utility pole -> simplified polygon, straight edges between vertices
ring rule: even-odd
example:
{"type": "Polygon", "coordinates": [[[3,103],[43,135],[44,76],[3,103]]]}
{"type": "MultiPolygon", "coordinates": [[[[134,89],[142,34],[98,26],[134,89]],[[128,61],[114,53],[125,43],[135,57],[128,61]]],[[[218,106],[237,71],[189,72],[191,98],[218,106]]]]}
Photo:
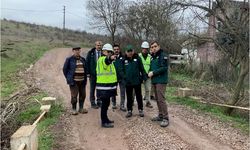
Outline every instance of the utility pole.
{"type": "Polygon", "coordinates": [[[64,36],[66,35],[64,35],[65,33],[65,6],[63,6],[63,35],[62,33],[63,45],[65,42],[64,36]]]}

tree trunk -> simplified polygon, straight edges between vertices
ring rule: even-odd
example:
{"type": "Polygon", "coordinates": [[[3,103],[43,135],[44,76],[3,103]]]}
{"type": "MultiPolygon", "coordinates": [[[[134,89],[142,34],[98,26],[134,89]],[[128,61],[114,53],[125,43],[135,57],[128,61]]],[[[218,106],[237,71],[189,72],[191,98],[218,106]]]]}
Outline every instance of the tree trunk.
{"type": "Polygon", "coordinates": [[[115,42],[115,35],[114,34],[116,33],[111,33],[111,36],[112,46],[115,42]]]}
{"type": "MultiPolygon", "coordinates": [[[[246,59],[242,59],[240,63],[240,74],[237,80],[237,81],[234,91],[233,95],[232,100],[229,101],[229,105],[234,105],[239,101],[240,97],[240,93],[243,89],[244,91],[244,82],[245,78],[247,75],[249,71],[249,65],[248,67],[249,61],[249,59],[247,55],[246,59]]],[[[227,108],[226,111],[229,115],[231,114],[234,109],[232,108],[227,108]]]]}

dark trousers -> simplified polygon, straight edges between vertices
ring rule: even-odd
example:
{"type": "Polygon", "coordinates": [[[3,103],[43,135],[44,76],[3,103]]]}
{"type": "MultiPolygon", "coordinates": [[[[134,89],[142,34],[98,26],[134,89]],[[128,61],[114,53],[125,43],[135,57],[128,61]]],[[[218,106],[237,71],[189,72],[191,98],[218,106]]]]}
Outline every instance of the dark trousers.
{"type": "Polygon", "coordinates": [[[83,82],[79,81],[74,82],[77,84],[73,85],[70,85],[71,99],[72,109],[76,110],[77,100],[78,94],[79,96],[79,109],[82,109],[83,107],[84,102],[86,95],[86,87],[85,89],[86,85],[83,82]]]}
{"type": "Polygon", "coordinates": [[[101,98],[102,102],[101,109],[101,118],[102,124],[110,122],[109,121],[107,114],[108,108],[110,104],[110,96],[104,96],[102,97],[101,98]]]}
{"type": "Polygon", "coordinates": [[[166,84],[153,84],[153,86],[155,89],[155,94],[158,108],[159,112],[159,116],[163,116],[161,117],[168,119],[168,110],[165,96],[166,88],[166,84]]]}
{"type": "MultiPolygon", "coordinates": [[[[96,78],[95,77],[91,77],[89,78],[90,84],[90,97],[89,97],[91,105],[95,104],[95,96],[96,82],[96,78]]],[[[97,102],[100,102],[100,98],[97,97],[97,102]]]]}
{"type": "Polygon", "coordinates": [[[127,107],[128,111],[132,111],[133,109],[132,107],[134,102],[133,91],[134,89],[135,93],[138,106],[138,110],[143,110],[142,94],[141,91],[141,84],[133,86],[126,86],[127,102],[127,107]]]}
{"type": "MultiPolygon", "coordinates": [[[[125,83],[123,82],[119,82],[120,94],[120,106],[124,106],[125,102],[125,88],[126,90],[125,83]]],[[[115,96],[111,97],[111,98],[113,105],[116,105],[116,96],[115,96]]]]}

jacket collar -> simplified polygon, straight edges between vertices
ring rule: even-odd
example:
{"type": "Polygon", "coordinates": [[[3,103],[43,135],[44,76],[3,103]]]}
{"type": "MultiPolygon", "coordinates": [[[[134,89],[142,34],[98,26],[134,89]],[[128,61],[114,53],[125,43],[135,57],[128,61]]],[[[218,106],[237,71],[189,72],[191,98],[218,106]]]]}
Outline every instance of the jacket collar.
{"type": "Polygon", "coordinates": [[[160,55],[163,51],[161,48],[160,50],[156,52],[153,56],[154,58],[160,55]]]}

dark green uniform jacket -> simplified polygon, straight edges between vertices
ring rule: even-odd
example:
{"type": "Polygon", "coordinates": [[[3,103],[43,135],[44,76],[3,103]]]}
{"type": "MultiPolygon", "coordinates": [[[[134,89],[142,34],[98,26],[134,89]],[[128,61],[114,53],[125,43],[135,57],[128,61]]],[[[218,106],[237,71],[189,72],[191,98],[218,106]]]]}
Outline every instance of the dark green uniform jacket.
{"type": "Polygon", "coordinates": [[[164,53],[162,49],[161,48],[158,52],[153,55],[152,55],[150,67],[150,71],[153,71],[153,77],[151,79],[151,83],[154,84],[167,84],[168,82],[168,55],[164,53]]]}
{"type": "Polygon", "coordinates": [[[134,54],[132,58],[124,57],[123,66],[124,73],[125,77],[126,86],[132,86],[141,84],[144,79],[144,82],[147,78],[147,75],[144,69],[142,62],[140,58],[137,54],[134,54]]]}
{"type": "Polygon", "coordinates": [[[93,48],[88,52],[86,59],[87,74],[93,77],[96,77],[96,63],[97,65],[96,56],[96,50],[97,49],[93,48]]]}
{"type": "Polygon", "coordinates": [[[123,65],[124,57],[121,52],[115,61],[114,60],[115,70],[116,68],[118,82],[119,82],[123,81],[125,77],[124,74],[124,73],[122,69],[123,69],[123,65]]]}

